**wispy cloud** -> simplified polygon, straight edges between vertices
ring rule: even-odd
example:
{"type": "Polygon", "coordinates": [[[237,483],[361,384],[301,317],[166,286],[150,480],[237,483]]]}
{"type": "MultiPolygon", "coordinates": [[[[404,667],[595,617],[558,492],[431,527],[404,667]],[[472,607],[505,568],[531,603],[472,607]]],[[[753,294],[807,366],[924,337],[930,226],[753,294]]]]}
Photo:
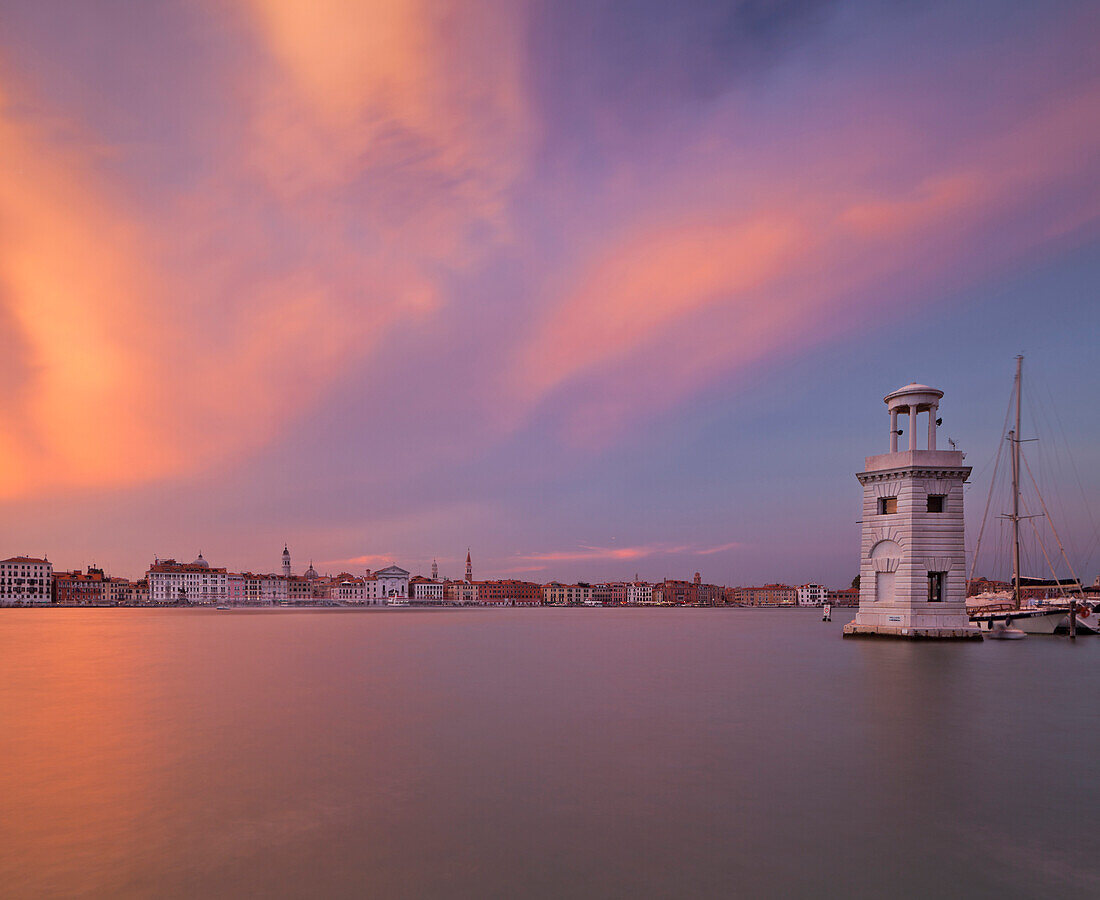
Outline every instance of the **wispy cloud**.
{"type": "Polygon", "coordinates": [[[602,547],[581,545],[575,549],[538,552],[518,555],[521,559],[550,562],[568,561],[633,560],[664,555],[709,555],[728,551],[741,546],[737,541],[714,546],[654,544],[620,547],[602,547]]]}
{"type": "Polygon", "coordinates": [[[353,557],[320,561],[317,565],[327,568],[334,567],[366,567],[370,568],[383,567],[396,563],[396,554],[366,554],[353,557]]]}

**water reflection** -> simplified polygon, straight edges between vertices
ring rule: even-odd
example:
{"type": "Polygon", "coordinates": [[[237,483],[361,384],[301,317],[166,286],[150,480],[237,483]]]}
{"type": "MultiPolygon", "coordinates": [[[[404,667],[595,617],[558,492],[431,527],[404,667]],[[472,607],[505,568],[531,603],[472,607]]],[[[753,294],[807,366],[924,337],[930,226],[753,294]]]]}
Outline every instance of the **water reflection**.
{"type": "Polygon", "coordinates": [[[1094,684],[1100,641],[1071,648],[1038,639],[1014,645],[916,645],[840,640],[841,621],[823,625],[813,614],[783,611],[545,610],[247,613],[139,610],[10,610],[0,616],[0,797],[0,881],[12,896],[374,895],[381,896],[761,895],[999,893],[1015,896],[1100,889],[1095,854],[1066,859],[1067,833],[1092,834],[1099,819],[1095,778],[1065,790],[1065,772],[1087,770],[1098,727],[1061,683],[1094,684]]]}

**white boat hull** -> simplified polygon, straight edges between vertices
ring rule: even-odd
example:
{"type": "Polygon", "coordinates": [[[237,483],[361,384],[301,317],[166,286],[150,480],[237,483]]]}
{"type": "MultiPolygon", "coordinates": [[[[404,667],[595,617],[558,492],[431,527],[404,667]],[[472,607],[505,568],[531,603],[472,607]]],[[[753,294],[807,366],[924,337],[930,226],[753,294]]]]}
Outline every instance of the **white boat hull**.
{"type": "MultiPolygon", "coordinates": [[[[1063,607],[1049,610],[1035,609],[1026,609],[987,613],[972,613],[970,618],[986,635],[998,622],[1029,634],[1040,634],[1051,635],[1069,633],[1069,614],[1063,607]]],[[[1098,634],[1097,614],[1093,613],[1087,618],[1077,617],[1077,635],[1098,634]]]]}

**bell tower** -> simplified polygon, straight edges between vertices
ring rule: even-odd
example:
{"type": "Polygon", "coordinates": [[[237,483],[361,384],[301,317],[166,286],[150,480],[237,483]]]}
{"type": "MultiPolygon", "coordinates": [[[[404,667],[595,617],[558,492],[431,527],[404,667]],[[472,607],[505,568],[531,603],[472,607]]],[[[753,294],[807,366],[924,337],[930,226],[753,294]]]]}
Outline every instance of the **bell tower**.
{"type": "Polygon", "coordinates": [[[979,629],[969,621],[965,606],[966,583],[963,505],[963,486],[972,469],[964,464],[962,451],[936,449],[939,404],[943,391],[913,382],[884,397],[889,416],[889,453],[865,457],[864,470],[856,476],[863,488],[863,502],[859,610],[855,619],[844,627],[844,636],[880,636],[907,639],[982,639],[979,629]],[[898,450],[899,415],[905,415],[909,449],[898,450]],[[924,449],[918,448],[918,417],[927,414],[927,443],[924,449]]]}
{"type": "Polygon", "coordinates": [[[285,543],[282,555],[282,572],[283,576],[288,578],[291,574],[291,559],[288,547],[285,543]]]}

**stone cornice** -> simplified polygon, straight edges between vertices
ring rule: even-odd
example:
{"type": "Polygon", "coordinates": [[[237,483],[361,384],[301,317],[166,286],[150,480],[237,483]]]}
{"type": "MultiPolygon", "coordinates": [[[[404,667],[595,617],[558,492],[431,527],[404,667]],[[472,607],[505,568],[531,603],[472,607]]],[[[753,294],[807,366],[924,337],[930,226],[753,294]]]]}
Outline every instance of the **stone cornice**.
{"type": "Polygon", "coordinates": [[[960,480],[965,482],[971,473],[972,467],[933,468],[927,467],[912,466],[903,468],[862,472],[856,473],[856,477],[862,485],[871,483],[904,478],[927,478],[947,480],[960,480]]]}

